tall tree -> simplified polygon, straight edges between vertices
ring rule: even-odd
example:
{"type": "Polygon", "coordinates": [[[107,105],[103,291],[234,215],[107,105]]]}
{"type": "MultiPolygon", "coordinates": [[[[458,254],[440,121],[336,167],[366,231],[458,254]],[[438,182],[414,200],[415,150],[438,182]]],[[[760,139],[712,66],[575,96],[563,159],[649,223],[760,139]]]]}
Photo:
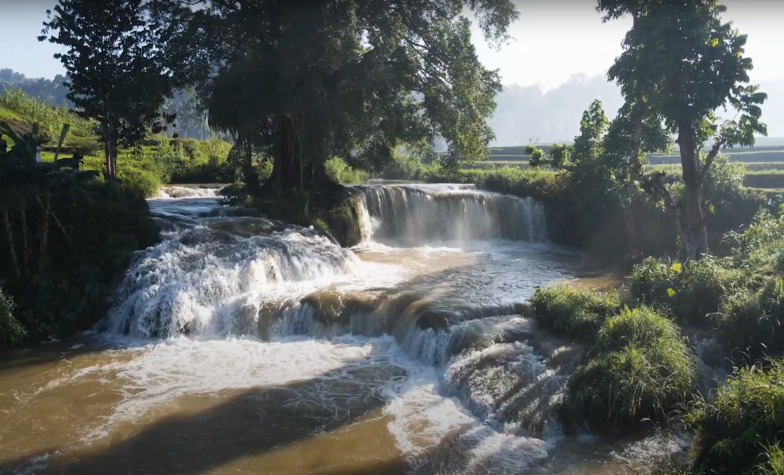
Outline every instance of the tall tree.
{"type": "Polygon", "coordinates": [[[609,121],[604,112],[601,101],[597,99],[593,101],[587,110],[583,112],[580,128],[580,135],[575,138],[571,157],[574,162],[595,158],[602,154],[602,138],[608,127],[609,121]]]}
{"type": "Polygon", "coordinates": [[[48,19],[38,39],[64,46],[64,51],[54,55],[63,65],[67,72],[68,99],[72,101],[81,115],[94,119],[98,122],[104,147],[106,172],[111,176],[117,176],[117,144],[138,142],[147,131],[158,132],[174,117],[159,115],[159,109],[178,82],[187,78],[177,75],[176,60],[182,60],[175,48],[168,48],[178,36],[180,25],[173,16],[183,14],[184,10],[167,0],[107,0],[100,2],[89,0],[60,0],[53,10],[47,10],[48,19]]]}
{"type": "Polygon", "coordinates": [[[643,204],[642,195],[644,189],[648,188],[642,173],[642,168],[647,153],[670,150],[671,138],[668,131],[663,125],[663,120],[661,116],[647,109],[644,103],[639,102],[633,103],[628,102],[621,107],[615,118],[610,124],[603,141],[603,161],[613,172],[616,177],[617,190],[616,195],[620,200],[623,208],[627,242],[627,256],[630,262],[641,257],[640,240],[641,236],[639,230],[643,204]]]}
{"type": "Polygon", "coordinates": [[[687,259],[696,259],[708,252],[705,205],[702,195],[703,184],[713,161],[723,148],[754,145],[754,133],[766,134],[766,127],[760,120],[762,104],[767,96],[749,83],[748,73],[752,68],[752,60],[743,56],[746,37],[719,18],[726,9],[715,0],[648,1],[638,0],[599,0],[599,10],[604,12],[606,21],[629,13],[633,18],[633,24],[624,41],[624,50],[608,73],[610,78],[617,81],[627,102],[643,114],[658,114],[676,138],[680,153],[685,194],[683,205],[669,198],[666,202],[674,217],[687,259]],[[735,109],[736,118],[719,123],[715,113],[718,108],[735,109]],[[704,143],[712,141],[707,153],[703,152],[704,143]]]}
{"type": "Polygon", "coordinates": [[[257,148],[274,158],[273,174],[264,185],[265,192],[277,194],[297,189],[315,190],[330,188],[323,164],[330,156],[340,156],[352,165],[373,170],[392,159],[392,151],[402,143],[423,143],[442,136],[448,143],[447,163],[455,163],[459,157],[484,157],[493,134],[485,122],[494,109],[493,96],[501,89],[498,74],[481,66],[471,42],[469,21],[463,14],[465,6],[474,10],[488,39],[501,40],[516,14],[511,0],[333,0],[294,2],[286,0],[213,0],[204,8],[194,12],[194,22],[202,33],[204,57],[210,58],[211,72],[199,87],[209,111],[211,125],[234,134],[241,143],[257,148]]]}

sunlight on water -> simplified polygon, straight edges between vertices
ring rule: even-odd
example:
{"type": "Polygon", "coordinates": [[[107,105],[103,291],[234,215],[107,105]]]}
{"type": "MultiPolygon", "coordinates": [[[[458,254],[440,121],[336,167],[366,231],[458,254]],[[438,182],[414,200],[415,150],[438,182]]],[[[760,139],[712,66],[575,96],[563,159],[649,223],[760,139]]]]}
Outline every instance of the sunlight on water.
{"type": "MultiPolygon", "coordinates": [[[[191,471],[298,473],[356,470],[383,473],[520,473],[551,464],[564,438],[556,417],[570,375],[584,348],[540,333],[534,322],[521,316],[521,306],[540,284],[573,278],[583,262],[580,254],[548,244],[543,206],[533,200],[486,193],[461,185],[357,186],[363,243],[345,250],[314,231],[255,216],[221,217],[215,189],[167,187],[149,205],[165,228],[163,243],[136,255],[117,292],[111,312],[84,341],[28,359],[23,352],[0,376],[0,398],[7,421],[0,433],[0,470],[102,473],[115,463],[126,470],[191,471]],[[154,457],[162,449],[168,457],[154,457]]],[[[649,459],[673,448],[666,443],[643,442],[604,464],[598,472],[612,473],[630,460],[649,459]]],[[[590,468],[578,459],[553,469],[564,472],[590,468]]]]}

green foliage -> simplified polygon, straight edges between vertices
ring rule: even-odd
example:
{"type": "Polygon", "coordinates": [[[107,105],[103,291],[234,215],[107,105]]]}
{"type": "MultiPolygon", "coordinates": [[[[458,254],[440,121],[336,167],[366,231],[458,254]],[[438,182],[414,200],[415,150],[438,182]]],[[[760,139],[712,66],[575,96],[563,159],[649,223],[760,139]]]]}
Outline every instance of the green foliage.
{"type": "Polygon", "coordinates": [[[593,428],[636,427],[646,420],[663,423],[673,411],[687,400],[692,390],[695,371],[691,354],[680,335],[677,327],[665,317],[646,307],[631,310],[626,308],[620,314],[605,321],[601,328],[585,362],[578,368],[571,382],[573,397],[578,409],[593,428]]]}
{"type": "Polygon", "coordinates": [[[94,119],[98,122],[107,161],[107,173],[114,177],[117,173],[117,150],[120,143],[136,145],[149,130],[156,134],[173,121],[173,117],[159,114],[161,107],[174,88],[188,79],[180,66],[189,61],[186,50],[178,47],[177,38],[181,37],[181,15],[190,10],[175,2],[132,0],[107,0],[98,5],[88,0],[60,0],[53,10],[48,10],[48,19],[38,40],[60,45],[62,51],[55,54],[67,72],[69,92],[67,96],[75,105],[82,116],[94,119]]]}
{"type": "Polygon", "coordinates": [[[357,184],[365,182],[368,178],[368,173],[364,171],[355,169],[350,166],[343,160],[337,157],[333,157],[325,162],[326,170],[330,178],[337,183],[346,184],[357,184]]]}
{"type": "Polygon", "coordinates": [[[557,168],[564,166],[569,160],[570,156],[572,152],[572,146],[565,144],[561,145],[556,143],[552,145],[550,152],[550,165],[557,168]]]}
{"type": "Polygon", "coordinates": [[[620,308],[620,303],[618,297],[615,293],[600,293],[584,289],[578,289],[564,285],[537,289],[530,300],[531,312],[541,326],[556,333],[575,337],[587,340],[591,340],[607,318],[617,313],[620,308]]]}
{"type": "Polygon", "coordinates": [[[713,161],[723,148],[754,145],[754,134],[766,134],[766,126],[760,121],[762,104],[768,96],[758,91],[758,86],[748,85],[752,60],[743,56],[746,38],[728,23],[722,23],[721,16],[727,9],[715,0],[703,2],[685,2],[677,4],[602,0],[599,6],[609,20],[626,13],[634,15],[634,25],[624,39],[624,50],[608,73],[609,78],[618,82],[629,108],[652,123],[664,123],[677,137],[681,157],[683,181],[685,189],[681,202],[669,199],[665,188],[656,187],[665,199],[665,204],[679,221],[679,232],[687,259],[698,259],[709,252],[705,219],[707,210],[703,201],[703,184],[713,161]],[[735,109],[739,118],[718,123],[714,111],[722,107],[735,109]],[[712,139],[713,143],[708,153],[702,154],[703,145],[712,139]]]}
{"type": "Polygon", "coordinates": [[[695,465],[705,473],[753,473],[755,469],[762,468],[770,473],[781,463],[779,444],[784,437],[784,362],[780,359],[767,361],[764,366],[755,366],[744,368],[736,368],[726,385],[718,386],[714,402],[700,401],[686,419],[698,434],[694,450],[696,456],[695,465]]]}
{"type": "Polygon", "coordinates": [[[121,169],[118,177],[121,181],[121,187],[138,196],[147,197],[151,197],[155,195],[163,183],[159,177],[153,172],[147,170],[135,168],[121,169]]]}
{"type": "Polygon", "coordinates": [[[603,155],[602,138],[610,122],[604,113],[601,101],[595,100],[583,114],[580,126],[580,135],[575,138],[571,156],[573,161],[578,162],[588,159],[596,158],[603,155]]]}
{"type": "Polygon", "coordinates": [[[464,182],[476,184],[479,188],[495,192],[511,194],[522,197],[530,196],[541,200],[554,199],[563,194],[568,181],[564,172],[555,171],[544,169],[523,169],[515,167],[503,167],[492,169],[474,169],[462,170],[456,175],[445,173],[441,170],[422,173],[422,178],[429,182],[464,182]]]}
{"type": "Polygon", "coordinates": [[[659,306],[669,310],[684,324],[703,326],[713,326],[711,315],[718,312],[723,296],[744,284],[744,276],[740,271],[724,268],[716,258],[706,258],[700,261],[689,261],[684,264],[648,258],[634,268],[632,274],[631,293],[632,297],[646,304],[659,306]]]}
{"type": "Polygon", "coordinates": [[[29,121],[38,124],[42,132],[47,134],[51,137],[57,136],[56,135],[64,124],[72,122],[78,118],[67,109],[52,107],[46,104],[25,94],[21,89],[15,88],[9,89],[5,89],[0,97],[0,105],[17,113],[29,121]]]}
{"type": "Polygon", "coordinates": [[[149,208],[140,195],[114,183],[97,180],[91,172],[58,171],[46,164],[35,167],[18,169],[0,164],[0,275],[6,292],[14,298],[16,317],[34,341],[51,336],[61,337],[89,327],[104,315],[112,283],[124,270],[133,251],[147,247],[158,240],[158,227],[149,217],[149,208]]]}
{"type": "Polygon", "coordinates": [[[524,153],[529,156],[528,166],[535,168],[546,164],[546,156],[544,152],[539,148],[533,145],[526,145],[524,153]]]}
{"type": "Polygon", "coordinates": [[[725,234],[722,246],[729,251],[733,267],[762,275],[771,275],[784,271],[784,229],[784,206],[775,215],[765,210],[761,210],[754,218],[752,223],[742,233],[730,232],[725,234]]]}
{"type": "Polygon", "coordinates": [[[0,288],[0,349],[17,345],[23,342],[27,334],[26,330],[18,321],[13,314],[14,307],[12,299],[4,294],[2,288],[0,288]]]}
{"type": "Polygon", "coordinates": [[[339,1],[333,0],[311,3],[306,8],[296,2],[255,1],[256,9],[239,8],[236,2],[215,1],[192,17],[202,43],[197,45],[218,68],[202,80],[199,89],[210,112],[210,123],[247,141],[255,150],[271,155],[276,170],[270,187],[286,192],[294,189],[328,187],[324,164],[330,157],[343,157],[350,166],[378,173],[392,160],[394,150],[402,144],[430,142],[437,136],[444,138],[449,147],[443,163],[455,169],[458,160],[476,160],[488,155],[487,145],[494,135],[485,121],[494,111],[493,97],[501,89],[498,74],[480,65],[471,38],[470,23],[462,8],[473,10],[486,37],[504,39],[507,27],[517,14],[510,0],[398,3],[387,0],[339,1]]]}
{"type": "Polygon", "coordinates": [[[723,303],[720,312],[719,329],[721,341],[726,342],[736,360],[753,362],[758,361],[767,355],[772,356],[781,355],[784,351],[784,279],[779,278],[770,281],[756,292],[742,290],[728,296],[723,303]]]}
{"type": "Polygon", "coordinates": [[[762,475],[784,475],[784,451],[778,443],[772,444],[766,444],[764,454],[765,462],[757,466],[755,473],[762,475]]]}

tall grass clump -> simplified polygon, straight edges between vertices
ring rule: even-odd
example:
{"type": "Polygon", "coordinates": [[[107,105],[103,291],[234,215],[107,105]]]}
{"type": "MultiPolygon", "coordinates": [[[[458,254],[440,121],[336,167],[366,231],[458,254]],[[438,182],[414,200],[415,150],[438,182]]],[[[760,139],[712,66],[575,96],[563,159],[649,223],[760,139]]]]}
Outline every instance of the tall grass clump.
{"type": "Polygon", "coordinates": [[[665,309],[673,313],[682,324],[709,327],[713,325],[712,315],[718,312],[723,296],[733,290],[742,286],[744,276],[738,270],[724,268],[716,258],[707,257],[697,261],[691,261],[684,263],[649,258],[634,267],[632,274],[631,293],[632,297],[642,303],[665,309]]]}
{"type": "Polygon", "coordinates": [[[721,309],[719,323],[719,330],[722,341],[726,342],[733,356],[738,359],[753,362],[760,360],[767,355],[772,356],[780,355],[784,353],[784,285],[784,279],[772,279],[763,287],[756,292],[746,291],[741,291],[727,298],[721,309]]]}
{"type": "Polygon", "coordinates": [[[620,302],[617,294],[613,292],[603,293],[561,285],[545,288],[538,288],[530,300],[531,313],[536,319],[540,326],[556,333],[588,340],[593,338],[606,319],[618,312],[620,308],[620,302]]]}
{"type": "Polygon", "coordinates": [[[647,307],[632,309],[625,308],[618,316],[610,318],[604,322],[584,363],[578,368],[571,382],[571,389],[577,410],[590,426],[597,429],[638,427],[643,421],[664,422],[675,409],[686,401],[692,391],[695,374],[695,369],[691,353],[681,336],[677,326],[666,317],[647,307]]]}
{"type": "Polygon", "coordinates": [[[714,402],[700,401],[687,416],[687,422],[696,430],[697,438],[694,446],[696,467],[705,473],[753,473],[761,468],[767,473],[780,473],[773,470],[782,466],[782,456],[779,444],[784,440],[784,360],[768,360],[765,365],[736,369],[725,385],[718,387],[714,402]]]}
{"type": "Polygon", "coordinates": [[[770,275],[784,271],[784,204],[774,213],[767,210],[761,210],[754,218],[751,224],[742,232],[731,232],[724,235],[722,246],[729,251],[733,267],[757,274],[770,275]]]}

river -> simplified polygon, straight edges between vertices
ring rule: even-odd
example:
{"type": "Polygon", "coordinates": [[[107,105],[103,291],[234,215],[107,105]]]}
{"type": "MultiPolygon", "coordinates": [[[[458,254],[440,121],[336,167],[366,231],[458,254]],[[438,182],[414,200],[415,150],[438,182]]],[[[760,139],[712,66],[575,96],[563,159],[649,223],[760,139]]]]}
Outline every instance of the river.
{"type": "Polygon", "coordinates": [[[614,439],[589,435],[566,436],[558,418],[568,379],[586,349],[538,330],[534,322],[519,315],[521,306],[540,285],[573,279],[585,270],[585,259],[578,252],[549,244],[543,206],[535,201],[479,191],[468,185],[401,185],[356,186],[360,202],[363,243],[346,250],[316,232],[222,206],[214,189],[170,187],[148,203],[164,231],[162,243],[135,255],[106,317],[91,331],[66,342],[53,342],[10,353],[0,364],[0,473],[470,473],[631,473],[680,448],[676,437],[655,434],[639,439],[614,439]]]}

